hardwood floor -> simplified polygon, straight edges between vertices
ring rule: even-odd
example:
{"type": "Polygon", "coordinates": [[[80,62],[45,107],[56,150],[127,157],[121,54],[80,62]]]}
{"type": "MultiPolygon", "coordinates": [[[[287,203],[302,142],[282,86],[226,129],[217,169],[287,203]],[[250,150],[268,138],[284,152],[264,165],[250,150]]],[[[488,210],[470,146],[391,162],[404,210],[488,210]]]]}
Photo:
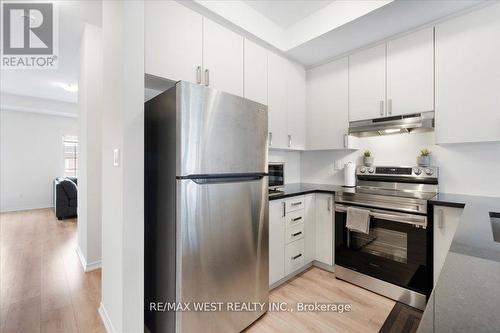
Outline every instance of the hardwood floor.
{"type": "Polygon", "coordinates": [[[100,269],[85,274],[76,252],[77,237],[76,228],[76,219],[58,221],[51,208],[36,210],[4,213],[0,214],[0,332],[33,332],[105,332],[97,310],[100,302],[101,274],[100,269]]]}
{"type": "MultiPolygon", "coordinates": [[[[52,332],[105,332],[97,311],[100,300],[101,276],[100,270],[84,273],[76,252],[77,235],[76,230],[76,220],[57,221],[51,208],[36,210],[0,214],[0,332],[8,333],[15,332],[52,332]]],[[[246,333],[315,332],[378,332],[394,306],[394,301],[334,278],[334,274],[316,268],[312,268],[272,291],[270,295],[270,302],[286,302],[292,306],[298,302],[346,303],[352,306],[352,311],[343,313],[327,312],[269,312],[245,331],[246,333]]]]}
{"type": "Polygon", "coordinates": [[[392,300],[340,280],[335,279],[334,274],[317,268],[312,268],[270,292],[270,302],[286,302],[293,307],[297,302],[308,303],[318,302],[323,303],[340,303],[351,304],[352,311],[340,313],[334,312],[269,312],[247,329],[245,333],[276,333],[285,332],[289,333],[314,332],[355,332],[366,333],[379,331],[395,304],[392,300]]]}

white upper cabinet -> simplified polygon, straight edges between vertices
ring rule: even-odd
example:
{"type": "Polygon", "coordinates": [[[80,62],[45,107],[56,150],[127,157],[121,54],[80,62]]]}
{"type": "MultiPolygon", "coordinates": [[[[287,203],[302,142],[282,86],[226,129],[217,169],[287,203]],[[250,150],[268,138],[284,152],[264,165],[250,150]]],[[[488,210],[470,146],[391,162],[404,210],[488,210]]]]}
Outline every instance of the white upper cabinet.
{"type": "Polygon", "coordinates": [[[345,136],[348,131],[348,59],[344,58],[312,69],[307,72],[307,126],[306,130],[307,136],[307,149],[314,150],[339,149],[348,148],[344,146],[345,136]]]}
{"type": "Polygon", "coordinates": [[[239,96],[243,96],[243,73],[244,69],[243,62],[243,50],[244,38],[237,34],[208,19],[203,18],[203,80],[204,84],[219,90],[227,92],[239,96]]]}
{"type": "Polygon", "coordinates": [[[376,118],[385,116],[385,73],[386,45],[382,44],[349,56],[349,120],[352,121],[376,118]]]}
{"type": "Polygon", "coordinates": [[[269,143],[271,148],[301,150],[305,149],[305,125],[306,121],[305,72],[304,68],[276,54],[269,52],[268,57],[268,97],[269,119],[269,143]]]}
{"type": "Polygon", "coordinates": [[[244,97],[246,98],[260,103],[266,105],[268,104],[268,83],[267,85],[268,77],[267,78],[268,70],[268,51],[249,40],[245,38],[244,51],[244,97]]]}
{"type": "Polygon", "coordinates": [[[202,59],[202,45],[203,19],[201,15],[173,1],[145,1],[145,34],[145,72],[157,76],[173,80],[183,80],[196,83],[201,73],[202,59]]]}
{"type": "Polygon", "coordinates": [[[442,23],[435,27],[436,71],[436,143],[444,143],[500,141],[500,4],[494,4],[442,23]]]}
{"type": "Polygon", "coordinates": [[[287,131],[288,135],[287,140],[287,148],[297,150],[305,150],[306,118],[306,84],[305,71],[303,67],[291,62],[287,62],[287,131]]]}
{"type": "Polygon", "coordinates": [[[434,29],[431,27],[389,42],[387,44],[387,116],[416,113],[434,110],[434,29]]]}
{"type": "Polygon", "coordinates": [[[269,131],[269,144],[271,148],[280,148],[284,149],[288,148],[287,113],[287,68],[288,70],[287,60],[271,52],[268,55],[268,109],[269,131]]]}

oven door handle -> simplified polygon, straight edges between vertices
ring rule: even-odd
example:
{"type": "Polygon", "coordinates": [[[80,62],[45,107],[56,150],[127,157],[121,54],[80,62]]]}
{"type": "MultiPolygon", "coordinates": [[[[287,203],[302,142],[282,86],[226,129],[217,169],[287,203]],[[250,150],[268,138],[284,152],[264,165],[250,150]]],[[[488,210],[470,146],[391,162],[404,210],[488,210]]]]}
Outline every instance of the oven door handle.
{"type": "MultiPolygon", "coordinates": [[[[385,211],[369,209],[371,217],[399,222],[410,224],[420,228],[426,229],[427,225],[427,217],[425,216],[410,214],[391,212],[390,213],[385,211]]],[[[347,212],[347,208],[348,206],[340,204],[335,204],[335,212],[347,212]]]]}

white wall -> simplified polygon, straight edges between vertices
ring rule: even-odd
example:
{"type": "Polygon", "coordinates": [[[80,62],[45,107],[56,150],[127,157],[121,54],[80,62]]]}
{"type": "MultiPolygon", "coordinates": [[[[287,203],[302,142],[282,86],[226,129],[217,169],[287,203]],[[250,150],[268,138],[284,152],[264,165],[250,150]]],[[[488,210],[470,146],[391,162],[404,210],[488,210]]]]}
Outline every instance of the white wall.
{"type": "Polygon", "coordinates": [[[47,114],[50,115],[55,115],[73,117],[77,117],[78,115],[77,104],[54,100],[29,96],[4,93],[2,91],[0,101],[1,105],[1,109],[16,111],[47,114]]]}
{"type": "Polygon", "coordinates": [[[94,269],[101,267],[101,195],[102,185],[101,181],[102,155],[101,149],[102,115],[102,35],[101,28],[92,25],[86,24],[82,38],[80,53],[80,67],[78,100],[79,104],[79,155],[78,208],[78,250],[85,272],[94,269]]]}
{"type": "Polygon", "coordinates": [[[483,143],[444,145],[438,146],[434,144],[434,133],[392,135],[376,137],[360,138],[360,151],[333,151],[305,152],[301,154],[301,181],[313,183],[343,184],[343,170],[334,171],[334,161],[362,163],[361,157],[363,150],[368,149],[372,151],[376,165],[416,165],[416,157],[420,149],[429,148],[432,152],[432,164],[440,167],[439,186],[441,192],[469,194],[473,195],[500,196],[500,143],[483,143]]]}
{"type": "Polygon", "coordinates": [[[144,327],[143,309],[144,299],[144,263],[144,209],[143,204],[144,182],[144,116],[144,5],[142,1],[103,1],[103,90],[104,102],[102,130],[102,287],[101,305],[99,310],[108,332],[142,332],[144,327]],[[120,149],[120,166],[113,166],[113,149],[120,149]]]}
{"type": "Polygon", "coordinates": [[[301,159],[300,152],[287,151],[275,150],[269,150],[268,158],[269,162],[281,162],[285,163],[285,184],[296,183],[300,182],[301,176],[301,159]]]}
{"type": "Polygon", "coordinates": [[[21,210],[48,207],[53,207],[53,179],[63,175],[64,168],[63,155],[63,135],[77,135],[77,118],[55,116],[35,113],[12,111],[2,109],[0,113],[0,204],[0,211],[21,210]]]}

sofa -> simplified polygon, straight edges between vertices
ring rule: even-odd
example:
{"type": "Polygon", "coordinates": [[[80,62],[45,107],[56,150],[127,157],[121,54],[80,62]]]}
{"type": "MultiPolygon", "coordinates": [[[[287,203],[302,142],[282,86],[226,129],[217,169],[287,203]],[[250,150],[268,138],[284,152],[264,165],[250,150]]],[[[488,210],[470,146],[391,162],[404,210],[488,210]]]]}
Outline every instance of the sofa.
{"type": "Polygon", "coordinates": [[[77,216],[77,177],[57,177],[54,181],[54,203],[55,213],[56,217],[60,220],[77,216]]]}

